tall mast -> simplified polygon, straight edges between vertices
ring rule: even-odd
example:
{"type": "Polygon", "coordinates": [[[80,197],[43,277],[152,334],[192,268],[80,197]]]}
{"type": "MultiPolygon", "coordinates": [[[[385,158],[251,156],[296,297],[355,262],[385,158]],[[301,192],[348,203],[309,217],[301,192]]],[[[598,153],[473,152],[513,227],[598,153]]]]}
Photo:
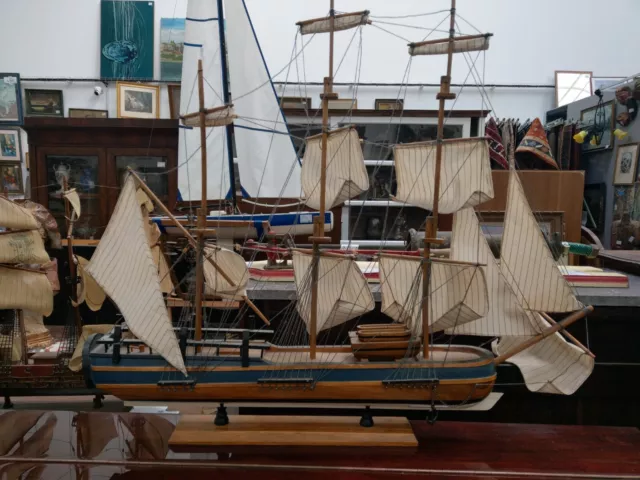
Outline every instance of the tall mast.
{"type": "MultiPolygon", "coordinates": [[[[223,0],[217,0],[219,41],[221,60],[222,83],[223,95],[223,104],[227,105],[231,103],[230,99],[227,56],[224,15],[223,6],[223,0]]],[[[230,194],[234,212],[236,207],[235,171],[234,168],[232,123],[226,126],[226,135],[228,159],[230,182],[230,194]]]]}
{"type": "Polygon", "coordinates": [[[440,185],[442,154],[442,148],[444,137],[444,121],[445,101],[455,98],[455,94],[450,93],[451,74],[455,31],[455,22],[456,0],[451,0],[450,25],[447,58],[447,70],[446,75],[441,77],[440,90],[436,97],[439,101],[435,170],[433,210],[431,215],[426,220],[426,229],[424,241],[422,270],[423,300],[422,314],[423,334],[423,352],[425,358],[429,358],[429,299],[430,245],[441,243],[437,238],[438,213],[440,190],[440,185]]]}
{"type": "Polygon", "coordinates": [[[310,359],[315,359],[316,353],[317,317],[318,295],[318,269],[320,253],[320,244],[330,242],[329,238],[325,237],[325,216],[326,210],[325,206],[326,186],[327,149],[329,130],[329,122],[328,103],[331,98],[336,98],[332,90],[333,84],[333,60],[335,15],[334,0],[330,0],[329,58],[329,76],[324,78],[324,86],[322,98],[322,123],[321,156],[320,199],[319,215],[316,219],[314,234],[310,239],[313,244],[312,285],[311,300],[310,331],[310,359]]]}
{"type": "Polygon", "coordinates": [[[198,66],[199,115],[200,124],[201,158],[201,189],[202,193],[201,206],[197,211],[197,225],[196,266],[196,283],[195,306],[196,311],[195,334],[195,340],[201,340],[202,336],[203,318],[202,302],[204,290],[204,272],[203,268],[204,244],[204,237],[206,225],[207,199],[207,155],[206,132],[206,115],[204,89],[203,66],[202,59],[198,59],[198,66]]]}

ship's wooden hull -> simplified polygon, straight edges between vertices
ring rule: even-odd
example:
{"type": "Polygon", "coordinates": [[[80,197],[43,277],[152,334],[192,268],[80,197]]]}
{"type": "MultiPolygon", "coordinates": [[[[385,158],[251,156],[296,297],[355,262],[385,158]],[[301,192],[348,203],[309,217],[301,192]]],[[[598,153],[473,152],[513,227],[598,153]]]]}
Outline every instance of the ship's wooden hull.
{"type": "Polygon", "coordinates": [[[161,357],[153,354],[123,354],[114,365],[112,354],[106,353],[104,347],[87,345],[83,358],[84,373],[89,387],[96,388],[125,400],[226,401],[285,401],[308,402],[315,401],[402,402],[460,404],[478,402],[487,397],[495,383],[496,371],[492,354],[485,350],[472,347],[454,347],[466,352],[465,360],[424,361],[419,359],[412,362],[357,362],[347,363],[336,361],[301,362],[284,364],[260,358],[251,358],[249,364],[244,366],[237,356],[204,357],[200,356],[186,356],[188,378],[169,366],[161,357]]]}

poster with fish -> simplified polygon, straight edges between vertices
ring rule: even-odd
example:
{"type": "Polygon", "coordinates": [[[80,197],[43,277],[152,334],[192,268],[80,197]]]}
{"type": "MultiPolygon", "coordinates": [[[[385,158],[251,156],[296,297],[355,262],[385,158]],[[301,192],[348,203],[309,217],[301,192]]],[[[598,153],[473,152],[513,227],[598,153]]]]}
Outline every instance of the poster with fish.
{"type": "Polygon", "coordinates": [[[21,125],[23,118],[20,83],[20,76],[16,73],[0,73],[0,125],[21,125]]]}
{"type": "Polygon", "coordinates": [[[102,78],[121,79],[132,79],[149,80],[153,79],[154,3],[149,1],[112,1],[102,0],[101,5],[101,35],[100,74],[102,78]]]}
{"type": "Polygon", "coordinates": [[[167,81],[181,81],[184,42],[185,22],[185,18],[161,18],[160,43],[160,57],[161,79],[167,81]]]}

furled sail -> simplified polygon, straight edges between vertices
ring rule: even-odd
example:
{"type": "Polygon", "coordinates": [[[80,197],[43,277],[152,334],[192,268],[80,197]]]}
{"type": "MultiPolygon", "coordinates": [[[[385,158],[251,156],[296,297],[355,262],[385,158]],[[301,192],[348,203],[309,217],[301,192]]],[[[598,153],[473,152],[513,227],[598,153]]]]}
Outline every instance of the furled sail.
{"type": "MultiPolygon", "coordinates": [[[[328,210],[360,194],[369,188],[369,177],[364,162],[362,150],[357,132],[353,127],[346,127],[330,132],[327,141],[326,180],[325,209],[328,210]]],[[[305,196],[305,202],[310,208],[320,209],[320,190],[322,143],[322,134],[306,138],[307,144],[301,173],[302,185],[305,196]]]]}
{"type": "MultiPolygon", "coordinates": [[[[374,309],[375,303],[366,280],[354,259],[348,256],[341,257],[321,255],[318,259],[318,301],[316,321],[317,332],[339,325],[374,309]]],[[[297,310],[309,330],[311,315],[312,274],[314,258],[311,254],[294,251],[293,256],[294,275],[298,297],[297,310]]]]}
{"type": "Polygon", "coordinates": [[[231,285],[215,267],[208,260],[204,260],[205,295],[217,296],[222,298],[239,300],[246,297],[246,288],[249,278],[249,273],[245,261],[242,256],[230,250],[215,246],[210,247],[208,245],[205,249],[205,256],[212,259],[233,282],[236,285],[231,285]]]}
{"type": "MultiPolygon", "coordinates": [[[[487,139],[483,137],[444,140],[442,150],[439,208],[440,213],[454,213],[462,208],[475,206],[492,199],[494,194],[487,139]]],[[[397,183],[396,199],[428,210],[433,208],[437,143],[434,141],[398,145],[394,147],[394,153],[397,183]]]]}
{"type": "MultiPolygon", "coordinates": [[[[487,50],[489,47],[489,42],[492,34],[482,34],[478,35],[461,36],[453,39],[453,53],[457,53],[487,50]]],[[[413,56],[418,55],[435,55],[448,54],[450,39],[444,39],[431,40],[409,44],[409,54],[413,56]]]]}
{"type": "Polygon", "coordinates": [[[9,264],[43,264],[48,263],[50,259],[44,248],[44,244],[41,236],[37,229],[28,231],[8,232],[0,232],[0,263],[9,264]]]}
{"type": "Polygon", "coordinates": [[[75,188],[65,191],[63,194],[64,198],[68,200],[70,204],[75,215],[75,219],[80,218],[81,214],[81,205],[79,196],[75,188]]]}
{"type": "Polygon", "coordinates": [[[128,176],[122,189],[111,219],[99,244],[87,268],[89,273],[118,307],[123,315],[131,332],[146,343],[157,353],[163,356],[167,362],[186,375],[186,370],[176,337],[166,309],[160,287],[156,266],[153,261],[145,231],[143,218],[137,198],[135,181],[132,176],[128,176]]]}
{"type": "MultiPolygon", "coordinates": [[[[429,295],[429,323],[432,331],[438,331],[472,322],[485,315],[489,307],[488,297],[484,274],[480,266],[433,259],[431,261],[429,295]]],[[[400,258],[382,254],[380,258],[380,284],[382,299],[381,311],[398,322],[403,323],[417,336],[422,334],[422,279],[421,258],[417,257],[400,258]]]]}
{"type": "MultiPolygon", "coordinates": [[[[336,15],[334,17],[334,31],[340,31],[371,23],[369,19],[369,11],[358,11],[360,12],[347,13],[336,15]]],[[[331,31],[331,17],[324,17],[305,21],[301,21],[296,23],[300,28],[300,33],[303,35],[308,34],[325,33],[331,31]]]]}
{"type": "Polygon", "coordinates": [[[539,225],[530,208],[517,172],[512,169],[510,173],[501,250],[501,269],[506,279],[513,286],[519,302],[526,309],[544,312],[570,312],[578,310],[584,306],[576,298],[553,258],[539,225]]]}
{"type": "Polygon", "coordinates": [[[47,316],[51,314],[53,310],[53,293],[51,284],[44,272],[5,266],[0,266],[0,310],[4,309],[27,310],[47,316]]]}
{"type": "MultiPolygon", "coordinates": [[[[189,0],[186,15],[181,85],[180,112],[181,116],[199,111],[199,100],[197,82],[198,59],[202,59],[203,64],[205,108],[224,106],[219,29],[222,19],[218,11],[216,1],[208,0],[189,0]]],[[[183,201],[202,199],[201,183],[200,140],[200,132],[198,128],[181,125],[179,129],[178,160],[178,188],[183,201]]],[[[207,132],[207,196],[211,199],[224,199],[230,191],[230,177],[225,127],[208,127],[207,132]]]]}
{"type": "Polygon", "coordinates": [[[274,87],[244,0],[225,0],[225,19],[233,27],[226,30],[230,88],[235,111],[238,116],[234,123],[234,134],[240,180],[245,194],[251,197],[272,198],[299,198],[301,193],[300,180],[300,163],[294,146],[274,87]]]}
{"type": "Polygon", "coordinates": [[[26,209],[18,205],[10,200],[0,196],[0,227],[16,230],[37,230],[39,227],[37,222],[33,215],[26,209]]]}

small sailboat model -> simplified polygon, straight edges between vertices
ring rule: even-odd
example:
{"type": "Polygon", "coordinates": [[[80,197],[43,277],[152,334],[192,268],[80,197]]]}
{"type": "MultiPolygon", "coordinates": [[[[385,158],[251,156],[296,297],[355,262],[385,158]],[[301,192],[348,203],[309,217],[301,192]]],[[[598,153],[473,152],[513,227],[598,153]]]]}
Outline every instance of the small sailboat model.
{"type": "MultiPolygon", "coordinates": [[[[496,366],[508,360],[518,365],[530,390],[569,395],[591,374],[593,360],[584,346],[567,342],[565,328],[593,310],[577,301],[556,265],[527,202],[515,169],[510,174],[509,194],[500,260],[493,257],[473,207],[493,198],[487,138],[444,139],[445,102],[456,97],[450,90],[452,54],[487,49],[490,35],[455,37],[455,0],[452,4],[449,39],[410,44],[410,55],[448,55],[447,71],[441,80],[437,140],[394,146],[399,198],[430,211],[421,257],[379,253],[381,309],[394,323],[373,325],[360,322],[376,306],[370,287],[353,256],[326,250],[325,212],[367,189],[368,181],[357,134],[353,128],[329,129],[328,102],[334,97],[332,54],[322,97],[323,115],[322,134],[309,138],[300,175],[306,205],[318,210],[310,239],[312,249],[291,248],[297,298],[280,312],[277,330],[238,328],[240,316],[214,327],[205,327],[201,300],[206,296],[246,300],[248,270],[240,255],[206,240],[216,236],[206,221],[208,128],[224,142],[227,124],[241,117],[239,98],[232,107],[222,96],[209,105],[204,90],[204,61],[198,58],[199,107],[196,115],[186,115],[201,139],[201,202],[194,236],[163,206],[133,171],[127,178],[111,221],[87,269],[121,311],[126,322],[107,334],[88,338],[82,359],[88,383],[123,399],[175,400],[343,401],[369,404],[391,402],[456,406],[482,402],[491,392],[496,380],[496,366]],[[176,326],[168,317],[157,272],[144,231],[146,219],[136,195],[143,191],[196,251],[194,315],[183,315],[176,326]],[[430,254],[431,246],[442,241],[436,237],[439,213],[453,213],[455,218],[450,259],[434,259],[430,254]],[[493,352],[479,347],[453,344],[453,336],[461,334],[494,337],[493,352]],[[450,341],[434,345],[431,338],[436,331],[452,336],[450,341]],[[567,317],[556,323],[547,313],[566,313],[567,317]],[[125,330],[136,338],[123,339],[125,330]],[[338,341],[343,332],[349,344],[338,341]],[[270,342],[259,337],[272,334],[270,342]]],[[[332,53],[335,32],[362,27],[370,22],[368,11],[336,15],[331,1],[330,16],[298,23],[302,35],[328,33],[332,53]]],[[[227,22],[234,18],[232,11],[246,11],[243,0],[227,0],[227,22]]],[[[224,424],[226,415],[219,413],[219,421],[224,424]]]]}

